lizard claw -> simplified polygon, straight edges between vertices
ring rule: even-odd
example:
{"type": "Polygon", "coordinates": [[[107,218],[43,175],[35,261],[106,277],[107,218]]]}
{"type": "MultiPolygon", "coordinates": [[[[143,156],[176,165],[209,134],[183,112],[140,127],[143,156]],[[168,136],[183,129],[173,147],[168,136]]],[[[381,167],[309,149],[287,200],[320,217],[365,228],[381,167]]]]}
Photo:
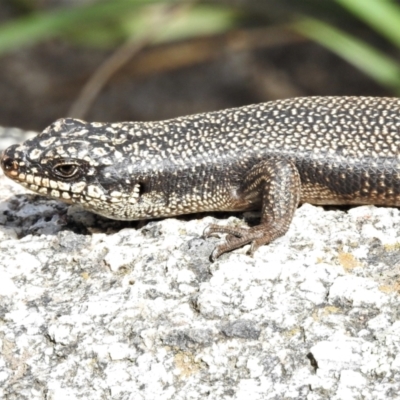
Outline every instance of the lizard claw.
{"type": "Polygon", "coordinates": [[[217,233],[213,231],[212,227],[217,225],[209,225],[204,229],[203,234],[203,238],[209,238],[207,237],[213,236],[214,233],[217,233]]]}
{"type": "Polygon", "coordinates": [[[261,245],[265,243],[265,240],[259,239],[257,240],[253,240],[251,244],[251,246],[248,252],[249,257],[250,256],[253,256],[255,252],[261,245]]]}
{"type": "Polygon", "coordinates": [[[207,227],[202,235],[206,238],[215,234],[224,233],[227,235],[224,241],[216,246],[210,257],[211,261],[215,261],[220,256],[224,253],[236,249],[250,243],[252,244],[248,253],[252,256],[257,249],[262,245],[268,243],[272,240],[270,234],[264,229],[260,229],[259,227],[251,228],[246,228],[225,226],[221,226],[212,224],[207,227]]]}
{"type": "Polygon", "coordinates": [[[232,246],[232,242],[236,239],[236,240],[239,239],[231,235],[228,235],[223,242],[217,245],[214,249],[210,257],[211,261],[215,261],[220,255],[233,249],[231,246],[232,246]]]}

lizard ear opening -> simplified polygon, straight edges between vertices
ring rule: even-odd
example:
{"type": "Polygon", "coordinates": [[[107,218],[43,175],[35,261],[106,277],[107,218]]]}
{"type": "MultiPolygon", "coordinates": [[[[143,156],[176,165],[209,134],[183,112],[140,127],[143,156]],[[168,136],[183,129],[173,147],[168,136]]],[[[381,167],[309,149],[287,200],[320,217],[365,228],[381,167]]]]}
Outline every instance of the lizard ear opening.
{"type": "Polygon", "coordinates": [[[144,188],[144,184],[141,182],[139,182],[135,184],[130,194],[128,201],[133,204],[136,203],[137,203],[141,196],[145,193],[144,188]]]}
{"type": "Polygon", "coordinates": [[[139,197],[140,197],[144,194],[145,194],[147,190],[146,191],[146,186],[144,182],[139,182],[137,183],[139,190],[139,197]]]}

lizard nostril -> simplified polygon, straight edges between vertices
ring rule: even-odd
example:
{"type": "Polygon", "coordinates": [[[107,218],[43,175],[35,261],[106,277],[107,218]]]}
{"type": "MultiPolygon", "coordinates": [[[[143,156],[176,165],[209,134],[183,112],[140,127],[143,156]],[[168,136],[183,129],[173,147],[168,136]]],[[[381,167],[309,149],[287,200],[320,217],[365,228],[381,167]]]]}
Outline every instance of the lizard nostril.
{"type": "Polygon", "coordinates": [[[18,161],[17,161],[10,157],[3,154],[2,158],[1,159],[1,166],[4,171],[9,173],[14,174],[17,172],[19,165],[18,161]]]}

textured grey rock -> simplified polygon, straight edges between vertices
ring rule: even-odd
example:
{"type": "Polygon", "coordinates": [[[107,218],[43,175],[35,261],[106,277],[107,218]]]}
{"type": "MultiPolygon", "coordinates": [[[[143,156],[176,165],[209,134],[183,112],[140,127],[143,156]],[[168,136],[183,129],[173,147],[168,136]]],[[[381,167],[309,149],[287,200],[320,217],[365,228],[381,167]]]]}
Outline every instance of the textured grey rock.
{"type": "Polygon", "coordinates": [[[400,323],[399,316],[400,217],[398,209],[363,206],[346,211],[325,209],[305,204],[299,208],[288,234],[258,251],[253,258],[246,256],[246,247],[223,256],[213,264],[207,259],[217,239],[203,240],[200,234],[210,222],[237,223],[235,215],[221,221],[211,216],[195,216],[142,223],[124,223],[107,220],[57,202],[26,193],[23,188],[0,176],[0,398],[9,399],[248,399],[372,399],[396,399],[400,389],[400,323]]]}
{"type": "Polygon", "coordinates": [[[256,326],[257,325],[254,321],[242,320],[238,320],[231,323],[226,324],[221,330],[224,335],[229,338],[238,337],[236,338],[251,339],[259,339],[260,333],[260,329],[257,329],[256,326]]]}
{"type": "Polygon", "coordinates": [[[4,150],[4,149],[13,144],[21,142],[36,136],[38,132],[30,131],[25,131],[18,128],[12,127],[0,127],[0,151],[4,150]]]}

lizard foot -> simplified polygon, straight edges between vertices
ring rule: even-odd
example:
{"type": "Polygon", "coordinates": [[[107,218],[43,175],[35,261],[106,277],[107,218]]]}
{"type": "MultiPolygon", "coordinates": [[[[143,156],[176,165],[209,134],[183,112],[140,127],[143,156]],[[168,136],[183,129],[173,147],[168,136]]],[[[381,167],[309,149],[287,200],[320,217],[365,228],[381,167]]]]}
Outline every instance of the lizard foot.
{"type": "Polygon", "coordinates": [[[228,252],[243,246],[251,242],[251,247],[248,254],[252,255],[261,245],[271,242],[271,237],[267,231],[266,233],[265,227],[260,226],[251,228],[246,228],[223,226],[212,224],[205,229],[203,236],[207,238],[208,237],[218,233],[226,233],[227,235],[224,242],[216,246],[211,255],[211,260],[214,261],[221,255],[226,252],[228,252]]]}

